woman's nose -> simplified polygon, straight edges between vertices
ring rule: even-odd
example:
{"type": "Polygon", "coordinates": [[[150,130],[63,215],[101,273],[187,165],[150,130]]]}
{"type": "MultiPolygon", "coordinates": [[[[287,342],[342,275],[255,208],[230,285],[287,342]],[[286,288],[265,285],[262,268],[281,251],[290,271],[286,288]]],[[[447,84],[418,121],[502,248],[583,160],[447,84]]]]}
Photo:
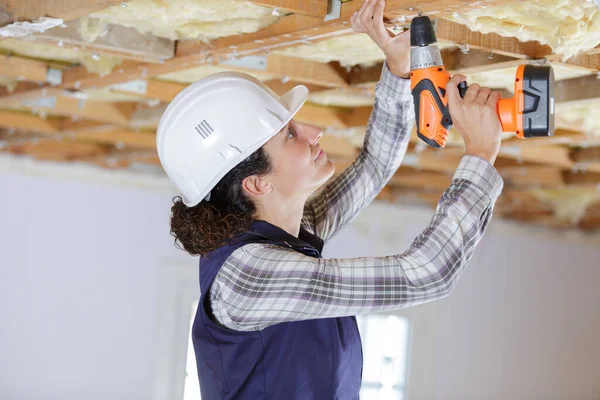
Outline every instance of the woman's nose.
{"type": "Polygon", "coordinates": [[[320,128],[308,125],[304,125],[305,131],[305,137],[308,142],[312,145],[316,145],[321,138],[323,134],[323,132],[320,128]]]}

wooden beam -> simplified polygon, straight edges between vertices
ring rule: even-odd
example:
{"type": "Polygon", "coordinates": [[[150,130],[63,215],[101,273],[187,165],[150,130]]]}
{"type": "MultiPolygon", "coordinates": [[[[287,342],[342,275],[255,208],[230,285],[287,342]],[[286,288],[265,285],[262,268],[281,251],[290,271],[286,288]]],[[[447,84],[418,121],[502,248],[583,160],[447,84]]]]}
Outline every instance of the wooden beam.
{"type": "Polygon", "coordinates": [[[67,21],[75,19],[103,9],[111,5],[120,4],[123,0],[25,0],[8,0],[3,3],[6,12],[11,15],[13,21],[28,21],[44,17],[48,17],[59,18],[67,21]]]}
{"type": "Polygon", "coordinates": [[[594,74],[575,78],[557,81],[555,83],[555,102],[564,102],[584,100],[594,98],[600,98],[600,79],[594,74]]]}
{"type": "Polygon", "coordinates": [[[169,102],[188,85],[178,83],[161,81],[159,80],[149,79],[151,80],[137,80],[118,85],[111,87],[111,91],[128,94],[134,94],[142,96],[149,99],[158,99],[165,102],[169,102]]]}
{"type": "Polygon", "coordinates": [[[600,184],[600,172],[585,172],[573,171],[569,170],[563,172],[564,179],[567,184],[571,186],[583,186],[596,185],[600,184]]]}
{"type": "Polygon", "coordinates": [[[578,163],[600,163],[600,147],[591,147],[589,148],[583,148],[576,150],[573,154],[573,159],[578,163]]]}
{"type": "Polygon", "coordinates": [[[328,87],[347,87],[346,74],[344,70],[332,63],[324,63],[306,60],[301,58],[285,56],[277,54],[272,54],[268,56],[265,72],[287,77],[293,80],[328,87]]]}
{"type": "Polygon", "coordinates": [[[22,112],[14,111],[0,111],[0,126],[6,128],[12,128],[26,131],[37,132],[47,134],[54,134],[60,132],[62,120],[61,119],[51,118],[43,119],[37,116],[22,112]]]}
{"type": "Polygon", "coordinates": [[[450,42],[469,46],[471,48],[491,50],[495,53],[520,58],[541,58],[553,54],[552,50],[548,45],[543,45],[536,41],[522,42],[513,37],[506,37],[493,33],[484,34],[469,30],[467,26],[442,18],[437,18],[436,36],[439,41],[450,42]]]}
{"type": "MultiPolygon", "coordinates": [[[[576,66],[594,72],[600,71],[600,47],[596,47],[594,50],[586,54],[582,54],[571,58],[565,61],[564,64],[571,66],[576,66]]],[[[561,61],[557,56],[552,58],[561,61]]]]}
{"type": "Polygon", "coordinates": [[[313,84],[303,83],[296,81],[291,80],[273,79],[264,82],[267,86],[280,96],[286,93],[293,88],[298,85],[305,85],[308,89],[310,93],[312,93],[330,89],[329,87],[313,84]]]}
{"type": "Polygon", "coordinates": [[[84,141],[93,143],[108,144],[143,149],[156,149],[156,135],[152,132],[138,132],[123,128],[117,128],[109,126],[102,126],[96,128],[72,132],[71,136],[75,137],[78,141],[84,141]]]}
{"type": "MultiPolygon", "coordinates": [[[[472,49],[466,54],[458,49],[441,49],[442,58],[445,68],[453,75],[457,73],[464,74],[505,68],[519,65],[528,62],[525,60],[499,54],[492,54],[490,59],[490,51],[479,49],[472,49]]],[[[351,68],[347,78],[350,85],[355,85],[372,84],[379,81],[383,66],[383,62],[367,67],[355,66],[351,68]]]]}
{"type": "Polygon", "coordinates": [[[76,20],[66,23],[66,27],[50,29],[45,32],[29,36],[24,39],[52,46],[95,52],[99,57],[105,55],[146,62],[159,62],[173,57],[175,53],[175,41],[150,35],[141,34],[136,29],[117,25],[109,25],[106,34],[91,42],[84,40],[80,33],[79,26],[80,21],[76,20]]]}
{"type": "Polygon", "coordinates": [[[322,128],[338,128],[342,129],[347,127],[340,113],[331,107],[321,106],[310,104],[305,104],[298,112],[295,116],[294,119],[299,122],[313,125],[322,128]]]}
{"type": "MultiPolygon", "coordinates": [[[[262,6],[272,7],[279,10],[282,13],[291,13],[305,15],[315,17],[325,17],[328,10],[328,0],[251,0],[249,2],[262,6]]],[[[239,1],[249,1],[247,0],[236,0],[239,1]]]]}
{"type": "Polygon", "coordinates": [[[564,185],[563,171],[558,167],[537,165],[539,166],[525,166],[498,168],[498,171],[505,181],[507,186],[549,187],[559,187],[564,185]]]}
{"type": "Polygon", "coordinates": [[[9,77],[25,81],[29,81],[33,82],[42,83],[46,82],[48,77],[48,66],[45,62],[13,56],[0,55],[0,75],[9,77]]]}
{"type": "Polygon", "coordinates": [[[446,190],[450,185],[452,180],[452,175],[426,171],[418,171],[413,168],[401,166],[391,179],[390,178],[389,185],[412,188],[434,191],[432,190],[442,191],[446,190]]]}
{"type": "Polygon", "coordinates": [[[127,126],[131,116],[138,103],[112,103],[96,101],[89,101],[63,95],[62,91],[55,89],[49,89],[46,94],[33,100],[24,100],[19,104],[19,108],[27,108],[37,112],[42,112],[51,115],[66,116],[82,118],[105,123],[127,126]]]}
{"type": "Polygon", "coordinates": [[[535,163],[544,164],[565,168],[572,168],[574,162],[570,157],[570,152],[568,148],[557,145],[549,145],[537,147],[528,147],[508,146],[503,144],[500,149],[499,155],[504,157],[513,158],[517,160],[527,161],[535,163]]]}
{"type": "Polygon", "coordinates": [[[515,136],[504,140],[502,145],[507,146],[532,147],[559,144],[585,144],[587,145],[600,144],[600,137],[587,135],[581,132],[558,128],[554,132],[554,136],[522,139],[515,136]]]}
{"type": "Polygon", "coordinates": [[[352,144],[346,137],[342,137],[331,135],[323,135],[319,142],[320,146],[329,158],[336,157],[334,158],[354,159],[358,155],[359,149],[352,145],[352,144]]]}
{"type": "Polygon", "coordinates": [[[96,144],[86,143],[79,143],[67,141],[45,140],[35,142],[30,142],[19,144],[10,145],[4,150],[14,154],[31,156],[39,160],[56,161],[73,161],[80,158],[87,157],[100,156],[106,154],[107,150],[105,146],[101,146],[96,144]]]}
{"type": "MultiPolygon", "coordinates": [[[[408,21],[417,16],[419,12],[425,15],[436,17],[450,16],[455,12],[463,13],[469,11],[494,6],[513,4],[517,0],[494,0],[483,2],[468,2],[457,0],[424,0],[420,1],[408,0],[387,0],[386,5],[384,19],[388,16],[391,18],[398,16],[405,16],[408,21]]],[[[358,10],[362,6],[362,1],[351,1],[342,3],[341,18],[346,19],[350,18],[354,11],[358,10]]]]}

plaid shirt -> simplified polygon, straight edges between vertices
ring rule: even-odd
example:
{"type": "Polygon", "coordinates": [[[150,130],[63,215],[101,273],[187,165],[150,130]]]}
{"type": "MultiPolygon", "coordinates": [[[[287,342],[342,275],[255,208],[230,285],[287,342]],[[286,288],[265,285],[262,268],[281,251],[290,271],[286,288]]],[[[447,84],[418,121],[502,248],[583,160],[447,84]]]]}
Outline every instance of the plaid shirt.
{"type": "MultiPolygon", "coordinates": [[[[277,323],[310,319],[348,316],[407,307],[442,298],[449,294],[468,263],[491,218],[493,206],[503,187],[502,178],[488,161],[474,156],[463,156],[448,189],[443,193],[429,225],[404,253],[389,256],[333,259],[313,258],[289,248],[256,243],[244,245],[231,254],[222,266],[211,287],[210,302],[217,322],[228,328],[240,331],[260,330],[277,323]]],[[[374,107],[368,125],[362,151],[354,163],[307,202],[301,226],[326,241],[356,217],[360,211],[372,201],[397,170],[406,151],[414,121],[414,111],[409,80],[394,76],[384,64],[381,78],[377,85],[374,107]]]]}

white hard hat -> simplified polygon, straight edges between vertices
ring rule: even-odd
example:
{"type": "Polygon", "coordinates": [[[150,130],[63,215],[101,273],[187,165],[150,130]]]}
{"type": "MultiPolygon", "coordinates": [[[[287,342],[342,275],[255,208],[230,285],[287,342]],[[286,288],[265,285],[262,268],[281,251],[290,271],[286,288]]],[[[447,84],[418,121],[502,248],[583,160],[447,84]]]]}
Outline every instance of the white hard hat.
{"type": "Polygon", "coordinates": [[[156,140],[159,159],[167,175],[181,193],[183,202],[188,206],[194,206],[207,196],[224,175],[259,148],[282,129],[290,121],[307,99],[309,93],[307,87],[300,85],[295,87],[280,97],[262,82],[250,75],[237,72],[221,72],[206,77],[188,86],[171,101],[159,122],[156,140]]]}

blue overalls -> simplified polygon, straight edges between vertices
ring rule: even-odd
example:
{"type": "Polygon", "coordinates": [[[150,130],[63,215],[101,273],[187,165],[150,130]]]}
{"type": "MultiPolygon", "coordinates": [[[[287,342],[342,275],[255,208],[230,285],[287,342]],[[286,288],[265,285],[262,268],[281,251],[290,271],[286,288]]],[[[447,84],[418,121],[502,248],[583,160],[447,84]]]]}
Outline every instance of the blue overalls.
{"type": "Polygon", "coordinates": [[[254,221],[248,231],[200,259],[200,282],[201,296],[192,329],[192,337],[196,358],[202,400],[230,399],[249,400],[318,399],[329,400],[336,399],[351,400],[358,399],[362,376],[362,352],[361,341],[355,317],[326,318],[280,323],[258,331],[245,332],[233,330],[219,326],[211,318],[208,293],[212,283],[225,260],[238,248],[249,243],[273,244],[294,249],[308,256],[320,258],[323,245],[322,239],[301,228],[299,239],[265,221],[254,221]]]}

